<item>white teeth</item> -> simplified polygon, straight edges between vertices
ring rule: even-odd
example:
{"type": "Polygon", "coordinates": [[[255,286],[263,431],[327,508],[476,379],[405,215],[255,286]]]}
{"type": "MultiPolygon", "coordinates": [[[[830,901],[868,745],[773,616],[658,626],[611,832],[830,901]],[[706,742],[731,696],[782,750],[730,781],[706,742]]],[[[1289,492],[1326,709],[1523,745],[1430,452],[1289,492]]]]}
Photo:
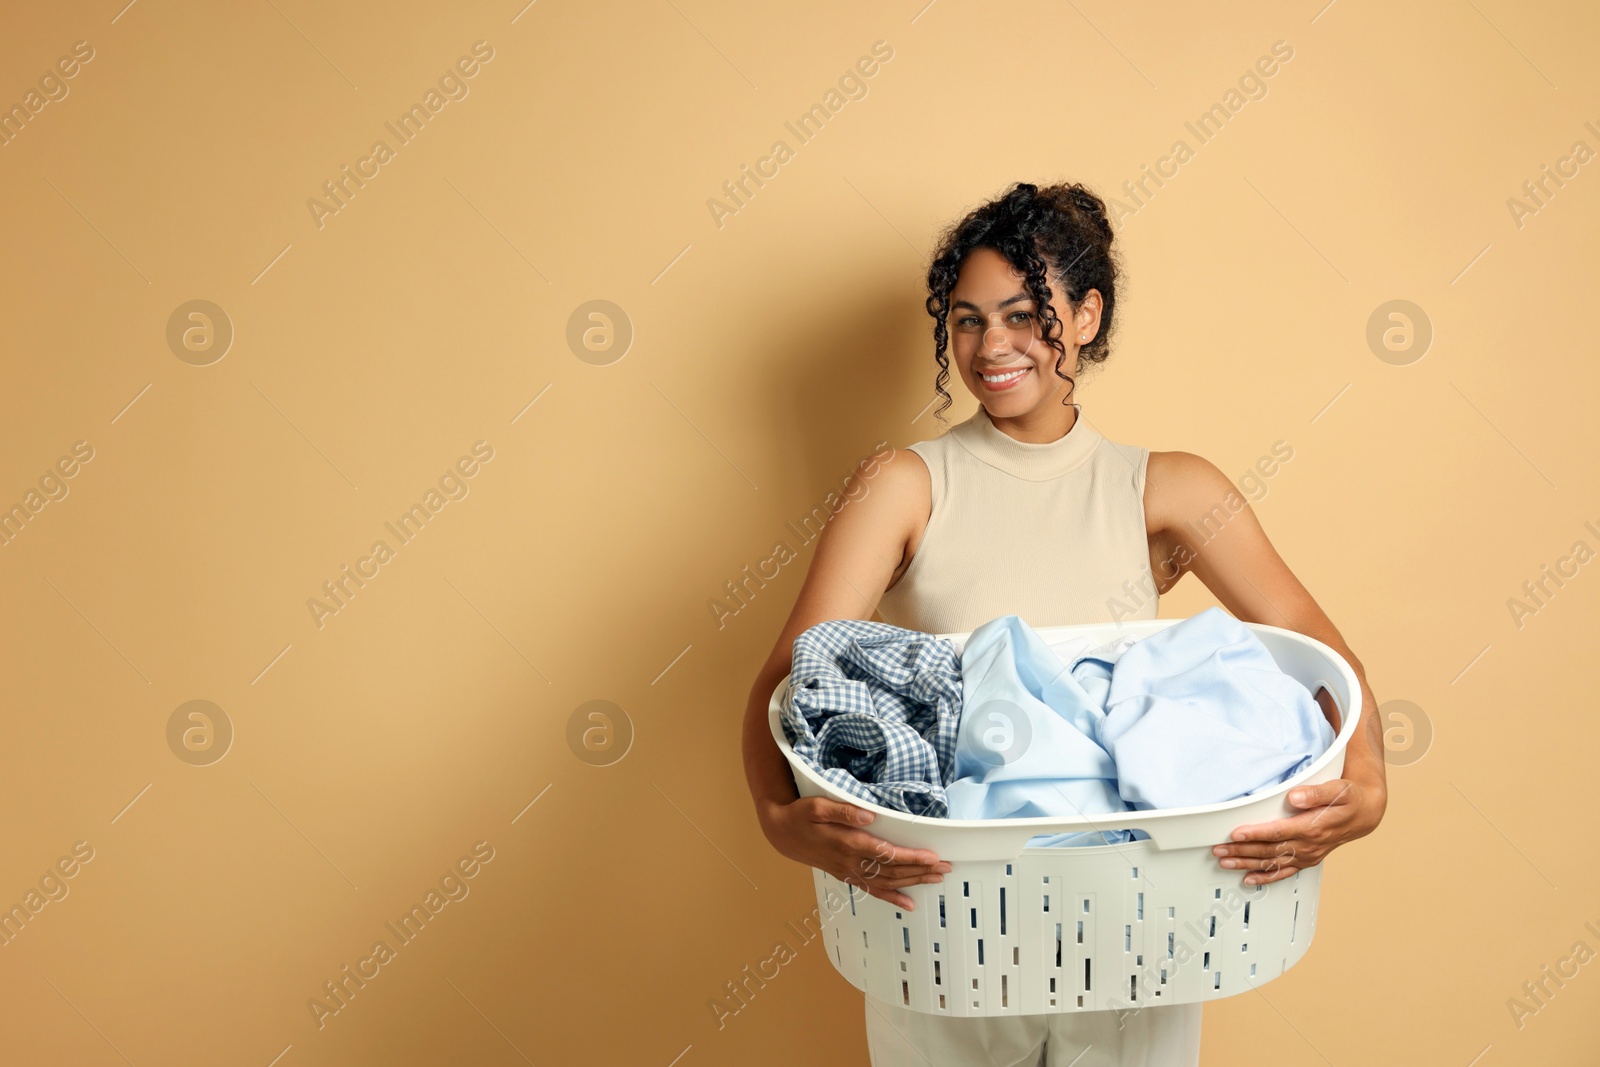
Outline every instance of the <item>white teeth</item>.
{"type": "Polygon", "coordinates": [[[1026,372],[1027,368],[1021,368],[1021,369],[1001,375],[992,376],[988,375],[980,375],[986,382],[997,383],[1011,380],[1021,375],[1026,372]]]}

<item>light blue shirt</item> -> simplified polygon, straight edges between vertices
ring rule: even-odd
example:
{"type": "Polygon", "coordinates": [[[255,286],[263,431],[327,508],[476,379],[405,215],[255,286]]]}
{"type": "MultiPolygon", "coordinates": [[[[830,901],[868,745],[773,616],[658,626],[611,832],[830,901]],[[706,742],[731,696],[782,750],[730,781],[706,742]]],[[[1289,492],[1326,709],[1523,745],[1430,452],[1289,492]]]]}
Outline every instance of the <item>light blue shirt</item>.
{"type": "MultiPolygon", "coordinates": [[[[961,653],[962,713],[956,744],[954,778],[946,787],[950,818],[977,819],[1091,815],[1218,803],[1283,782],[1330,746],[1334,733],[1308,688],[1278,668],[1267,649],[1243,623],[1215,606],[1145,637],[1121,639],[1088,649],[1087,642],[1048,644],[1016,614],[996,618],[972,631],[961,653]]],[[[1139,831],[1091,831],[1034,836],[1030,846],[1114,844],[1147,836],[1139,831]]]]}
{"type": "Polygon", "coordinates": [[[1281,670],[1260,640],[1239,620],[1214,606],[1130,645],[1113,667],[1105,718],[1100,721],[1098,739],[1116,761],[1121,798],[1138,810],[1212,804],[1244,796],[1281,783],[1309,765],[1333,743],[1333,729],[1307,687],[1281,670]]]}

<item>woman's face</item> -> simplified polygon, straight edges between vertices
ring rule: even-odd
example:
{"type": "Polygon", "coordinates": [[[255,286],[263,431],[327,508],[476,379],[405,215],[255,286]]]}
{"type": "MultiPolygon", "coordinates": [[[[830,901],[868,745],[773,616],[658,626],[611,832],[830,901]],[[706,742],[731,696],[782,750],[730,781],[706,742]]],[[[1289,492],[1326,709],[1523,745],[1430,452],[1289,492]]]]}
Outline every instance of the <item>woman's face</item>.
{"type": "MultiPolygon", "coordinates": [[[[996,249],[978,248],[966,257],[950,295],[951,307],[947,324],[954,363],[963,382],[993,417],[1013,417],[1029,412],[1047,402],[1059,406],[1069,384],[1054,372],[1059,353],[1044,340],[1042,317],[1025,285],[1025,278],[996,249]]],[[[1068,354],[1061,361],[1063,370],[1070,373],[1076,368],[1076,349],[1094,338],[1099,318],[1099,293],[1090,289],[1075,317],[1059,284],[1052,284],[1052,306],[1062,323],[1060,339],[1068,354]]]]}

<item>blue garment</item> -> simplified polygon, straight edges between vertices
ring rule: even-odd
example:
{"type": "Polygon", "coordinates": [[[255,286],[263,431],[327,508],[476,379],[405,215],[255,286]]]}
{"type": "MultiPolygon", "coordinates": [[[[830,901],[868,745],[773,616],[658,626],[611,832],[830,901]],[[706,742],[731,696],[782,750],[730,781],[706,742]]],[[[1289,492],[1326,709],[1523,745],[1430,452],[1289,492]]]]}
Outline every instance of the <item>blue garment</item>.
{"type": "Polygon", "coordinates": [[[1120,797],[1139,810],[1212,804],[1245,796],[1287,780],[1310,764],[1333,743],[1334,731],[1308,688],[1281,670],[1260,640],[1239,620],[1214,606],[1130,645],[1112,669],[1105,718],[1100,721],[1098,739],[1116,762],[1120,797]]]}
{"type": "MultiPolygon", "coordinates": [[[[1328,748],[1334,733],[1306,686],[1281,670],[1249,627],[1215,606],[1144,637],[1127,636],[1098,645],[1087,637],[1047,643],[1017,615],[1000,616],[971,632],[958,659],[950,640],[869,620],[833,620],[814,625],[795,639],[789,688],[779,710],[792,749],[831,783],[861,799],[910,814],[967,819],[1110,815],[1096,824],[1114,827],[1117,812],[1210,804],[1245,796],[1288,780],[1328,748]]],[[[1144,839],[1144,831],[1112,828],[1033,836],[1029,846],[1095,845],[1144,839]]]]}
{"type": "MultiPolygon", "coordinates": [[[[962,651],[963,711],[956,752],[956,777],[947,788],[951,818],[989,818],[1084,815],[1208,804],[1242,797],[1289,779],[1333,743],[1333,731],[1307,688],[1277,667],[1270,653],[1245,624],[1214,606],[1145,637],[1120,639],[1098,648],[1062,656],[1016,615],[995,618],[972,632],[962,651]]],[[[1143,831],[1108,830],[1034,836],[1029,845],[1091,845],[1145,838],[1143,831]]]]}
{"type": "MultiPolygon", "coordinates": [[[[1090,692],[1034,630],[1014,614],[986,622],[969,635],[962,653],[962,711],[955,758],[955,778],[947,788],[950,818],[983,819],[1092,815],[1129,809],[1117,791],[1117,770],[1111,754],[1097,741],[1100,721],[1105,717],[1103,698],[1090,692]]],[[[1132,836],[1125,830],[1090,831],[1034,836],[1028,845],[1093,845],[1126,842],[1132,836]]],[[[1103,694],[1106,681],[1089,682],[1103,694]]]]}
{"type": "Polygon", "coordinates": [[[910,814],[944,817],[948,811],[944,784],[954,777],[955,746],[961,708],[961,672],[954,646],[949,640],[883,623],[861,620],[832,620],[813,625],[795,638],[789,686],[779,714],[791,748],[832,784],[863,799],[910,814]]]}

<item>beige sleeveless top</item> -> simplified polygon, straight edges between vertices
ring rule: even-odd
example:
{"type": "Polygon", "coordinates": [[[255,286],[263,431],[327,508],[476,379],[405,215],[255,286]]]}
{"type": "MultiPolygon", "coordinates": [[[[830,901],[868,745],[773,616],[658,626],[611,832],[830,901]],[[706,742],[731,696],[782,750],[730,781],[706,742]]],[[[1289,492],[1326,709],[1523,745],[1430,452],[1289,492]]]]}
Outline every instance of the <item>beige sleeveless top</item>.
{"type": "Polygon", "coordinates": [[[939,437],[907,446],[924,460],[931,474],[932,508],[924,534],[908,568],[880,600],[879,611],[890,624],[930,633],[965,633],[1000,615],[1015,614],[1034,627],[1156,618],[1159,603],[1150,566],[1143,500],[1149,449],[1109,441],[1087,422],[1079,405],[1076,421],[1067,435],[1051,443],[1019,442],[995,426],[981,404],[971,416],[939,437]]]}

